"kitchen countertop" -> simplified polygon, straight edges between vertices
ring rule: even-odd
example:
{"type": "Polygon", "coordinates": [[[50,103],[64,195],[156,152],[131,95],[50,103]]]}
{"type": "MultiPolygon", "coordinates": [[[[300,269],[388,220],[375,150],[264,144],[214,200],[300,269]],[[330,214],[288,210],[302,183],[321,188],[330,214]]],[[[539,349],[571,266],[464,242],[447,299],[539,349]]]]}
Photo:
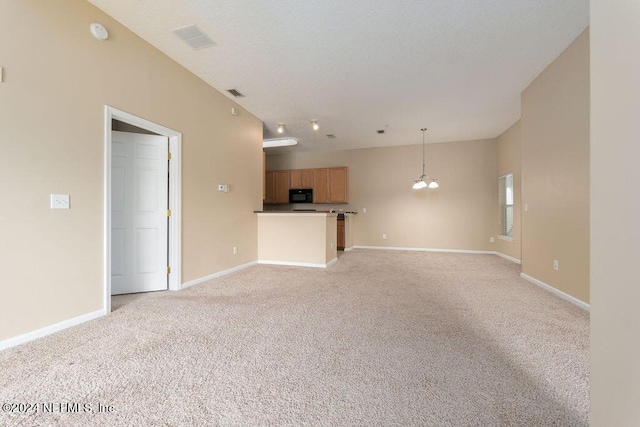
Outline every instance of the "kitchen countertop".
{"type": "Polygon", "coordinates": [[[302,217],[312,217],[316,216],[329,217],[337,217],[337,213],[333,212],[325,211],[277,211],[254,211],[257,215],[262,216],[279,216],[302,217]]]}
{"type": "Polygon", "coordinates": [[[311,214],[315,213],[330,214],[335,214],[356,215],[358,212],[339,212],[327,210],[262,210],[260,211],[252,211],[255,213],[277,213],[300,214],[311,214]]]}
{"type": "Polygon", "coordinates": [[[324,214],[335,213],[337,212],[331,212],[328,210],[305,211],[284,210],[264,210],[260,211],[254,211],[254,213],[281,213],[286,214],[284,213],[303,214],[309,214],[320,213],[324,214]]]}

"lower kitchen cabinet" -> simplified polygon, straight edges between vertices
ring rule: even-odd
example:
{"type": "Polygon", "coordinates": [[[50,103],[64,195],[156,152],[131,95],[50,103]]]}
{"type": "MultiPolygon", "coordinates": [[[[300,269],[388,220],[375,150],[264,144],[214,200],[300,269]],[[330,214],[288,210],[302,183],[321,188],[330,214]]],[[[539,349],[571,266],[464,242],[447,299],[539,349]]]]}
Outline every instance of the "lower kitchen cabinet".
{"type": "Polygon", "coordinates": [[[340,250],[344,250],[345,248],[345,220],[343,219],[338,219],[337,222],[337,249],[340,250]]]}

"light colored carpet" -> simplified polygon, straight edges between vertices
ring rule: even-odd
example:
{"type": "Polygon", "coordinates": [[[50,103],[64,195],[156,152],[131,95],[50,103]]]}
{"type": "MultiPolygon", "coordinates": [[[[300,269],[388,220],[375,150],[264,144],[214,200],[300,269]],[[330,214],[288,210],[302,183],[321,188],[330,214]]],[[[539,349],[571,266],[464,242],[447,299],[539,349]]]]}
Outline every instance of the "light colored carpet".
{"type": "Polygon", "coordinates": [[[88,403],[95,412],[99,403],[112,405],[113,413],[64,413],[56,406],[53,413],[0,414],[0,425],[294,425],[383,426],[400,425],[445,426],[588,426],[589,398],[589,314],[519,278],[519,266],[493,255],[480,255],[358,250],[343,254],[338,263],[326,270],[260,265],[176,293],[165,292],[116,297],[110,315],[0,353],[0,403],[88,403]]]}

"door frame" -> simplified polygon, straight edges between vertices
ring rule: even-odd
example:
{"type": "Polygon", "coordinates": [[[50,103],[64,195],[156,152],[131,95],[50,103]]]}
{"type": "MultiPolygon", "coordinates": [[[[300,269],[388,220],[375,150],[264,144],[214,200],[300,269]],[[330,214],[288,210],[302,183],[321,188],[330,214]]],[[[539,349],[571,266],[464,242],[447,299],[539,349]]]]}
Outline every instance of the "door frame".
{"type": "Polygon", "coordinates": [[[169,263],[171,270],[168,280],[168,290],[173,291],[180,290],[182,286],[181,277],[181,158],[182,134],[179,132],[107,105],[105,105],[104,114],[104,247],[104,265],[104,295],[103,306],[105,314],[111,313],[111,177],[112,133],[112,123],[113,119],[144,129],[169,138],[169,150],[171,157],[169,164],[169,208],[171,212],[169,219],[169,263]]]}

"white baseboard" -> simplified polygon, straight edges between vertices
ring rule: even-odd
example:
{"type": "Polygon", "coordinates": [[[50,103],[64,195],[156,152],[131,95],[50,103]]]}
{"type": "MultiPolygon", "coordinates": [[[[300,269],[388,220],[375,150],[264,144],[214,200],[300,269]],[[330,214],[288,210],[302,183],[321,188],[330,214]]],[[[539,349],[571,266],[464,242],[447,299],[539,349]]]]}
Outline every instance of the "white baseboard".
{"type": "Polygon", "coordinates": [[[210,280],[224,276],[244,269],[257,264],[259,262],[254,261],[244,264],[225,270],[215,273],[199,278],[186,282],[181,285],[181,289],[185,289],[192,286],[209,281],[210,280]]]}
{"type": "Polygon", "coordinates": [[[103,309],[79,316],[51,325],[42,328],[34,331],[1,341],[0,342],[0,351],[49,335],[62,330],[97,318],[105,315],[105,311],[103,309]]]}
{"type": "Polygon", "coordinates": [[[580,300],[557,289],[552,286],[541,281],[524,273],[520,273],[520,276],[526,280],[566,300],[576,305],[585,310],[590,312],[590,305],[580,300]]]}
{"type": "Polygon", "coordinates": [[[406,251],[434,252],[451,253],[483,254],[496,254],[495,251],[469,250],[448,249],[428,248],[395,247],[373,246],[359,246],[357,245],[353,248],[360,249],[389,250],[406,251]]]}
{"type": "Polygon", "coordinates": [[[258,260],[258,264],[274,265],[291,266],[302,267],[323,268],[327,268],[338,260],[335,257],[334,259],[325,264],[319,263],[312,263],[290,262],[281,261],[263,260],[258,260]]]}
{"type": "Polygon", "coordinates": [[[499,252],[494,252],[495,254],[496,255],[503,258],[513,262],[517,264],[521,264],[521,260],[507,255],[503,254],[499,252]]]}
{"type": "Polygon", "coordinates": [[[327,268],[332,265],[336,263],[337,263],[338,259],[337,257],[329,261],[326,265],[327,268]]]}
{"type": "Polygon", "coordinates": [[[400,247],[392,247],[370,246],[354,246],[353,248],[345,249],[345,251],[350,250],[354,248],[359,249],[389,250],[410,251],[432,252],[449,253],[483,254],[496,255],[513,262],[521,265],[521,260],[509,256],[495,251],[471,250],[446,249],[432,248],[422,248],[400,247]]]}
{"type": "Polygon", "coordinates": [[[346,248],[344,249],[345,253],[347,251],[352,251],[354,249],[353,245],[352,247],[346,248]]]}

